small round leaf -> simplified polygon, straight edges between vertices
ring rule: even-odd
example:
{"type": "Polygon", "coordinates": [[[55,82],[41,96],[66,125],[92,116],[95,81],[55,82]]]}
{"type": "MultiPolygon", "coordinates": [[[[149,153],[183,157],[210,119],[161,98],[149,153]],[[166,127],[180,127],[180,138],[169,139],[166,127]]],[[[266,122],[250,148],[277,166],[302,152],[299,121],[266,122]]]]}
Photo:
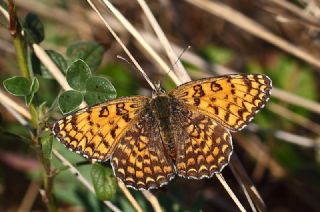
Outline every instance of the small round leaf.
{"type": "MultiPolygon", "coordinates": [[[[68,66],[66,59],[60,54],[57,52],[53,50],[45,50],[48,55],[58,68],[65,73],[66,73],[68,66]]],[[[42,76],[48,78],[52,78],[50,73],[48,71],[46,67],[41,63],[40,67],[42,76]]]]}
{"type": "Polygon", "coordinates": [[[23,77],[18,76],[14,76],[3,81],[4,88],[10,93],[13,95],[18,96],[25,96],[31,93],[31,82],[27,79],[23,77]]]}
{"type": "Polygon", "coordinates": [[[92,71],[95,71],[97,68],[101,63],[104,52],[104,47],[99,44],[95,42],[89,41],[91,42],[82,42],[76,43],[70,46],[67,50],[67,56],[72,59],[74,59],[78,58],[82,59],[88,64],[92,71]]]}
{"type": "Polygon", "coordinates": [[[112,169],[111,169],[100,164],[94,164],[92,165],[91,174],[92,180],[95,191],[98,198],[103,201],[112,199],[116,193],[117,185],[116,179],[113,173],[112,169]]]}
{"type": "Polygon", "coordinates": [[[73,89],[77,90],[82,91],[85,89],[86,83],[85,83],[90,76],[91,78],[91,71],[89,67],[86,63],[86,62],[80,59],[77,59],[69,66],[67,71],[66,78],[69,84],[73,89]]]}
{"type": "Polygon", "coordinates": [[[58,102],[59,107],[63,114],[65,114],[74,111],[81,103],[83,99],[83,95],[78,91],[72,90],[68,91],[66,91],[62,93],[59,97],[58,102]]]}
{"type": "Polygon", "coordinates": [[[37,15],[32,13],[28,13],[25,19],[24,26],[24,30],[27,36],[28,40],[32,43],[39,43],[44,40],[44,27],[42,23],[37,15]]]}
{"type": "Polygon", "coordinates": [[[86,83],[86,86],[85,101],[90,105],[96,104],[104,101],[110,99],[115,98],[117,94],[115,89],[114,87],[108,79],[101,77],[96,76],[89,78],[86,83]]]}

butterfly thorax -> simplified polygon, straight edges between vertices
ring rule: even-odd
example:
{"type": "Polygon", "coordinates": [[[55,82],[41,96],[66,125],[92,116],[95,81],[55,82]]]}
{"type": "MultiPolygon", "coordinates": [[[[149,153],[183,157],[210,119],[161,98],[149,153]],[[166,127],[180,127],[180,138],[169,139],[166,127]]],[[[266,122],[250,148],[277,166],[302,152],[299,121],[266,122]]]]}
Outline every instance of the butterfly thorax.
{"type": "Polygon", "coordinates": [[[174,143],[173,135],[171,131],[172,130],[170,118],[172,115],[172,111],[170,97],[163,92],[158,94],[154,95],[150,103],[152,110],[152,112],[155,118],[158,122],[158,128],[159,128],[162,139],[163,144],[165,149],[166,149],[169,154],[168,156],[173,160],[175,160],[176,156],[176,151],[174,143]]]}

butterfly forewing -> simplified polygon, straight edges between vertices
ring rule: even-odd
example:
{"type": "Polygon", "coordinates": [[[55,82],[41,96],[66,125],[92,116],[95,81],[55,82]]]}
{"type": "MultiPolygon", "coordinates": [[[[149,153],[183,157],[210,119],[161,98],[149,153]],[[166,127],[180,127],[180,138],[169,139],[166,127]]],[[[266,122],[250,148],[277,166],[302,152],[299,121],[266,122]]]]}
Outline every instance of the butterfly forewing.
{"type": "Polygon", "coordinates": [[[119,139],[124,132],[134,124],[134,117],[143,109],[149,98],[141,96],[120,98],[102,103],[98,105],[86,108],[78,111],[73,114],[67,116],[55,123],[52,130],[56,138],[62,142],[65,146],[71,150],[79,153],[88,158],[103,161],[109,158],[117,144],[119,139]]]}
{"type": "Polygon", "coordinates": [[[225,127],[233,131],[240,130],[249,123],[254,116],[265,104],[269,97],[272,85],[271,86],[271,81],[267,76],[260,74],[251,74],[247,75],[243,74],[236,74],[232,75],[227,75],[188,82],[178,87],[168,94],[178,99],[188,105],[193,107],[192,110],[195,110],[214,119],[225,127]]]}
{"type": "Polygon", "coordinates": [[[114,172],[125,184],[138,189],[147,189],[160,187],[165,184],[174,177],[175,171],[171,160],[166,154],[163,143],[157,123],[151,111],[148,108],[142,112],[134,125],[129,129],[126,132],[121,138],[119,144],[115,150],[111,160],[114,172]]]}

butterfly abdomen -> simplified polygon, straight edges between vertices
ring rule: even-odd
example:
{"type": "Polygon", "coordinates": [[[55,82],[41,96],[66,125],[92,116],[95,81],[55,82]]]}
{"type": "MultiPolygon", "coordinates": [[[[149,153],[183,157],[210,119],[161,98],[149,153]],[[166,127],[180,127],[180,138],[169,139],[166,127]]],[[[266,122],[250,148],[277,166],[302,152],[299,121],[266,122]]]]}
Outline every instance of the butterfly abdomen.
{"type": "Polygon", "coordinates": [[[164,147],[167,151],[170,154],[168,155],[173,161],[176,157],[176,149],[175,144],[173,139],[174,139],[172,132],[171,133],[172,127],[170,122],[170,118],[172,115],[172,113],[170,105],[170,100],[167,95],[159,95],[157,96],[151,100],[151,104],[152,110],[154,115],[158,121],[158,125],[164,146],[164,147]]]}

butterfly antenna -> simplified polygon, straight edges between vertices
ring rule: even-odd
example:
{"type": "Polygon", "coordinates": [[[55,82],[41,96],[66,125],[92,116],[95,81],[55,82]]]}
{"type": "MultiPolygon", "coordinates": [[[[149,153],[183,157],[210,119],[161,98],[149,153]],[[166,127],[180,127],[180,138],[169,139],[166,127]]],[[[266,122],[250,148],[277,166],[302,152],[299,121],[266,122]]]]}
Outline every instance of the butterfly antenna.
{"type": "Polygon", "coordinates": [[[174,67],[181,58],[184,53],[192,47],[190,45],[188,46],[182,50],[182,51],[179,55],[179,56],[175,62],[172,66],[171,70],[170,68],[169,71],[167,73],[167,74],[171,72],[172,70],[173,72],[174,67]]]}
{"type": "Polygon", "coordinates": [[[119,55],[116,56],[116,57],[121,60],[122,60],[131,66],[134,70],[139,71],[142,73],[143,77],[147,80],[149,84],[153,85],[152,87],[155,91],[156,87],[155,86],[151,81],[151,80],[148,76],[144,71],[140,71],[136,66],[127,59],[119,55]]]}

